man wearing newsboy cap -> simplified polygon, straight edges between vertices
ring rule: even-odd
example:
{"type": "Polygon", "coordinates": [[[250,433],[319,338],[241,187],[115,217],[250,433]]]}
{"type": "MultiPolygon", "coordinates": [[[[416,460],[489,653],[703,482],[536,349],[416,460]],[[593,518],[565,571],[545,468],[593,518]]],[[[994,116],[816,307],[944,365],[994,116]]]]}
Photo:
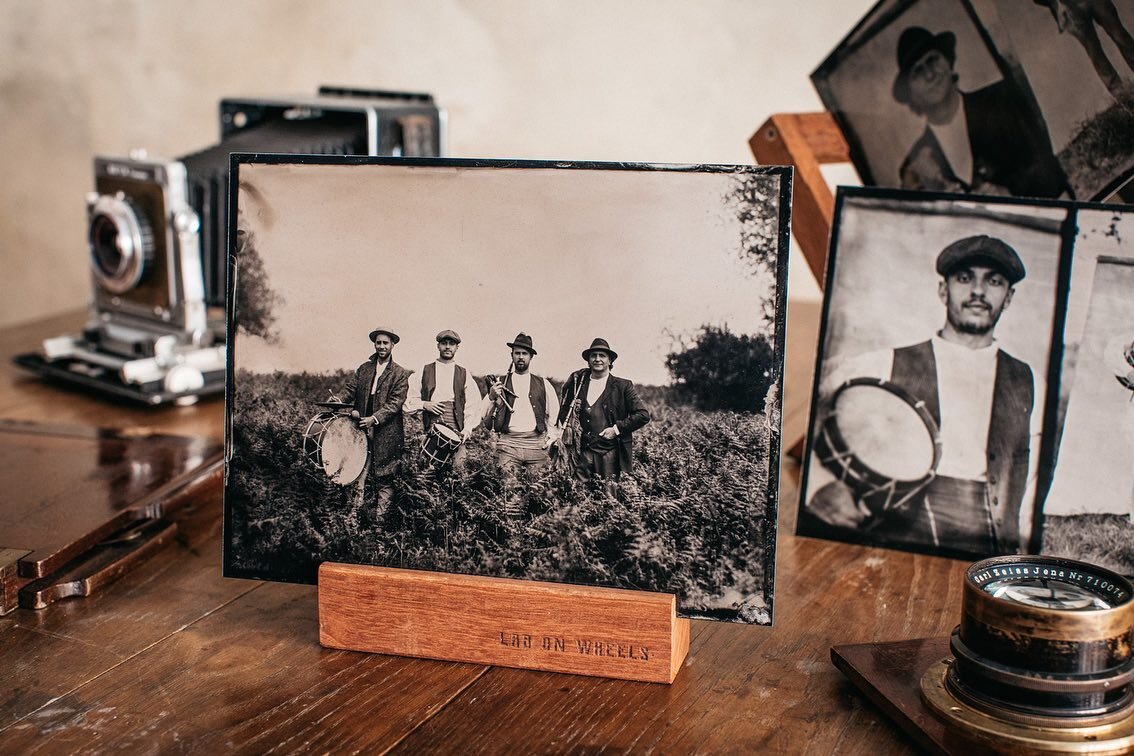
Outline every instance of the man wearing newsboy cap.
{"type": "MultiPolygon", "coordinates": [[[[424,430],[427,434],[437,421],[460,433],[465,440],[470,437],[483,413],[481,405],[481,396],[471,372],[455,362],[455,357],[461,343],[461,338],[454,330],[447,329],[437,333],[436,342],[439,355],[436,360],[424,366],[419,375],[415,373],[411,376],[409,390],[404,410],[408,414],[421,413],[424,430]]],[[[467,447],[463,444],[456,449],[451,460],[455,468],[463,465],[467,447]]]]}
{"type": "Polygon", "coordinates": [[[369,359],[358,367],[344,390],[343,401],[353,405],[351,415],[359,420],[359,426],[368,436],[370,450],[369,471],[358,480],[355,498],[361,505],[366,487],[376,486],[375,511],[378,519],[382,518],[393,496],[393,479],[404,449],[404,430],[402,410],[407,396],[410,372],[393,361],[391,352],[400,339],[391,328],[380,326],[368,334],[375,350],[369,359]]]}
{"type": "Polygon", "coordinates": [[[561,427],[577,429],[577,436],[569,439],[564,433],[564,442],[572,441],[576,476],[582,480],[604,479],[607,492],[614,493],[614,482],[632,466],[633,433],[650,422],[650,414],[631,381],[611,374],[611,370],[618,355],[605,339],[596,337],[582,355],[587,367],[573,373],[564,384],[559,421],[561,427]]]}
{"type": "MultiPolygon", "coordinates": [[[[946,310],[943,327],[930,339],[910,346],[862,355],[833,370],[820,387],[820,396],[830,398],[837,387],[853,377],[873,377],[889,382],[923,404],[940,431],[941,453],[934,480],[899,507],[878,515],[869,527],[872,539],[944,551],[974,554],[1012,553],[1027,547],[1031,532],[1034,489],[1042,417],[1035,409],[1037,399],[1042,403],[1043,393],[1034,380],[1032,368],[998,348],[993,332],[1027,272],[1017,252],[1001,239],[985,235],[964,237],[946,246],[936,258],[939,297],[946,310]]],[[[817,464],[808,468],[818,472],[816,492],[804,512],[835,528],[856,528],[871,516],[851,495],[850,489],[817,464]]]]}
{"type": "Polygon", "coordinates": [[[899,169],[902,188],[1051,198],[1061,196],[1068,188],[1064,172],[1055,157],[1046,128],[1038,109],[1029,105],[1015,84],[1005,78],[972,92],[963,92],[958,88],[956,37],[951,31],[935,33],[915,25],[904,30],[899,39],[896,53],[898,70],[890,91],[894,99],[925,120],[925,130],[908,152],[899,169]]]}

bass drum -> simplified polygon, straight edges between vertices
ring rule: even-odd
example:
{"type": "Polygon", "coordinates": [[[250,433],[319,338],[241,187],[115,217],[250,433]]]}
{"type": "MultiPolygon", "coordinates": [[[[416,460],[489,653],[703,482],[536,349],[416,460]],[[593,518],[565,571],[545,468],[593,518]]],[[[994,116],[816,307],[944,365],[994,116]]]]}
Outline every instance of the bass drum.
{"type": "Polygon", "coordinates": [[[855,378],[844,383],[834,394],[830,411],[822,424],[814,445],[818,460],[841,481],[876,515],[899,507],[932,481],[941,456],[941,443],[938,428],[924,403],[890,382],[873,378],[855,378]]]}
{"type": "Polygon", "coordinates": [[[366,470],[369,457],[369,445],[367,436],[358,426],[357,421],[346,414],[331,412],[323,412],[311,419],[303,435],[303,452],[306,460],[320,470],[331,482],[344,486],[354,483],[366,470]]]}

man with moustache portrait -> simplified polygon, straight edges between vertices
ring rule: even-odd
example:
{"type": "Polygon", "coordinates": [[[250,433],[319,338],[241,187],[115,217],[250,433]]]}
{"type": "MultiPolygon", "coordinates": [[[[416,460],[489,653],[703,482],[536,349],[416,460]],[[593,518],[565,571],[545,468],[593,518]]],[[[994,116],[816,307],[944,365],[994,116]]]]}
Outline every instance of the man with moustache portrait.
{"type": "MultiPolygon", "coordinates": [[[[904,393],[927,412],[939,431],[940,453],[936,471],[929,483],[895,506],[880,512],[869,509],[858,491],[838,477],[837,463],[828,458],[808,467],[815,493],[802,510],[812,526],[840,530],[868,529],[871,541],[916,546],[925,550],[979,554],[1012,553],[1027,547],[1032,527],[1032,504],[1039,452],[1043,394],[1032,368],[999,347],[994,333],[1026,272],[1018,253],[1001,239],[979,234],[960,239],[946,246],[936,258],[939,298],[944,307],[944,324],[932,337],[921,343],[859,355],[835,367],[820,383],[818,417],[830,416],[833,395],[840,386],[855,378],[878,379],[904,393]]],[[[848,418],[848,422],[871,422],[871,418],[848,418]]],[[[892,439],[899,449],[904,440],[892,439]]]]}

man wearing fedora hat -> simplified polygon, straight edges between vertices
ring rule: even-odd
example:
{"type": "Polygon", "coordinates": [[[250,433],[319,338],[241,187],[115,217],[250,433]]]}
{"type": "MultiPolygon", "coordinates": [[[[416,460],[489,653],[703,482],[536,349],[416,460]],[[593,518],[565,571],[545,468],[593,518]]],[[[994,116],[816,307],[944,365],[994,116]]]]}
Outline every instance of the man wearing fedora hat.
{"type": "Polygon", "coordinates": [[[898,71],[892,86],[892,97],[926,121],[925,130],[908,152],[899,169],[902,188],[1052,198],[1069,192],[1066,176],[1055,157],[1046,128],[1036,107],[1030,107],[1018,87],[1003,79],[973,92],[960,92],[954,67],[956,60],[956,36],[950,31],[935,33],[915,25],[902,31],[897,48],[898,71]]]}
{"type": "MultiPolygon", "coordinates": [[[[437,334],[436,342],[439,355],[436,360],[424,366],[420,374],[415,373],[411,376],[408,396],[403,409],[408,414],[421,413],[424,430],[427,434],[435,423],[440,422],[458,432],[467,440],[471,435],[483,411],[480,393],[470,371],[455,362],[455,356],[461,343],[460,337],[454,330],[446,329],[437,334]]],[[[453,454],[451,461],[454,466],[462,466],[467,448],[462,443],[453,454]]]]}
{"type": "MultiPolygon", "coordinates": [[[[531,362],[537,353],[531,336],[522,332],[506,345],[511,349],[511,364],[504,379],[494,381],[485,400],[485,423],[496,435],[496,459],[507,478],[506,484],[510,489],[519,469],[539,470],[550,463],[548,448],[559,438],[560,430],[554,421],[559,412],[558,396],[547,378],[530,373],[531,362]]],[[[505,512],[509,517],[516,518],[524,514],[517,496],[509,495],[506,502],[505,512]]]]}
{"type": "Polygon", "coordinates": [[[575,473],[581,480],[606,479],[607,493],[613,493],[615,481],[632,466],[633,432],[645,426],[651,418],[633,383],[610,372],[618,355],[604,338],[595,338],[589,347],[581,353],[588,366],[572,374],[564,386],[558,422],[564,428],[577,421],[580,430],[576,445],[575,473]]]}
{"type": "MultiPolygon", "coordinates": [[[[856,528],[870,521],[870,534],[878,540],[972,554],[1011,553],[1027,546],[1031,534],[1033,498],[1042,418],[1034,405],[1044,397],[1029,366],[997,346],[993,331],[1027,271],[1015,250],[1001,239],[979,235],[962,238],[946,246],[936,259],[935,271],[941,276],[937,291],[945,310],[945,324],[931,339],[914,345],[864,354],[831,371],[820,388],[820,400],[828,403],[836,388],[851,378],[867,377],[885,380],[925,406],[940,432],[940,458],[932,481],[896,508],[880,513],[870,512],[841,481],[817,463],[809,466],[816,493],[807,503],[805,514],[830,527],[856,528]]],[[[867,422],[869,418],[847,418],[867,422]]]]}
{"type": "Polygon", "coordinates": [[[379,327],[368,334],[375,350],[370,358],[359,366],[344,390],[343,401],[354,406],[351,413],[368,436],[370,452],[369,471],[359,479],[356,491],[357,502],[362,503],[365,489],[369,485],[376,485],[375,506],[378,518],[384,514],[393,496],[393,478],[404,449],[404,429],[402,411],[407,395],[410,373],[392,360],[392,349],[401,340],[391,328],[379,327]]]}

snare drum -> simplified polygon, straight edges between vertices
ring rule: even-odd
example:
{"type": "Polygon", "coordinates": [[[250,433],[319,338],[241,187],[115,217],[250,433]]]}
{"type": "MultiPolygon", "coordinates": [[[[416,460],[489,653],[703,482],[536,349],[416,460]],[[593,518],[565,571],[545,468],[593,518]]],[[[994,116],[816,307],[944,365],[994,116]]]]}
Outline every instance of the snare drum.
{"type": "Polygon", "coordinates": [[[426,434],[419,455],[429,464],[435,467],[440,467],[450,463],[454,454],[463,442],[463,437],[459,432],[440,422],[435,422],[426,434]]]}
{"type": "Polygon", "coordinates": [[[358,421],[347,414],[329,411],[320,413],[311,419],[303,435],[303,450],[305,458],[336,484],[346,486],[356,481],[366,470],[369,457],[369,446],[367,436],[358,426],[358,421]]]}
{"type": "Polygon", "coordinates": [[[922,401],[890,382],[873,378],[856,378],[847,381],[835,391],[829,415],[824,419],[814,445],[814,450],[820,462],[851,489],[855,496],[876,514],[899,507],[920,491],[932,481],[941,456],[941,441],[937,425],[922,401]]]}

